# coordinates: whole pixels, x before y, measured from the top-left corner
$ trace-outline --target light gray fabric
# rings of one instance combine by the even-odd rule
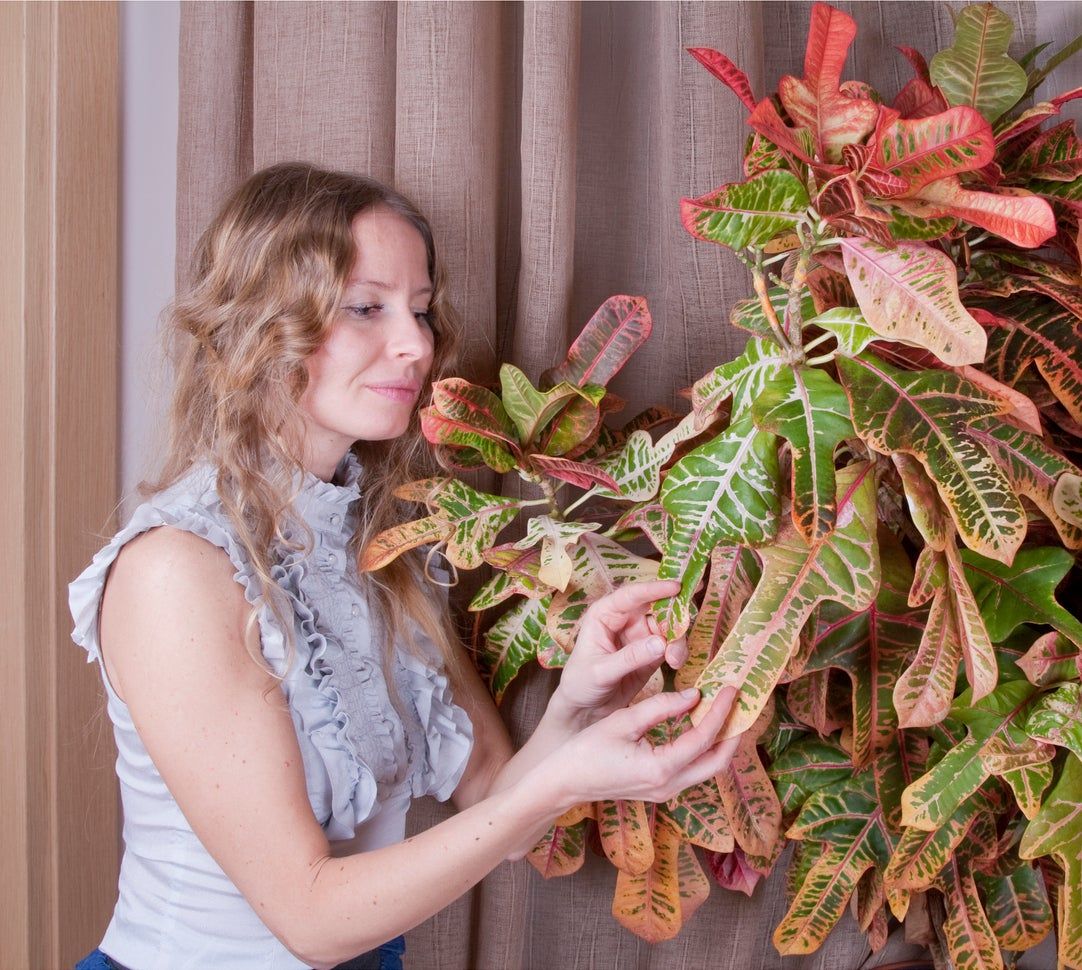
[[[97,618],[109,570],[127,541],[161,525],[187,531],[224,550],[247,599],[257,610],[262,656],[277,675],[296,731],[312,813],[331,841],[355,840],[354,850],[364,851],[401,841],[405,835],[405,816],[412,796],[450,797],[465,769],[472,746],[472,727],[466,712],[455,704],[435,646],[418,632],[423,657],[396,650],[392,666],[401,712],[392,704],[385,679],[382,647],[369,619],[366,601],[347,545],[356,525],[354,509],[361,469],[350,455],[339,468],[344,484],[325,483],[307,474],[294,501],[297,532],[306,525],[311,537],[289,535],[303,547],[278,553],[271,575],[294,619],[290,638],[261,595],[263,590],[216,491],[216,474],[209,465],[199,465],[170,488],[139,505],[126,525],[69,587],[75,641],[87,651],[89,661],[102,661]],[[126,705],[109,683],[101,664],[118,751],[117,769],[124,811],[124,843],[118,902],[102,948],[125,966],[292,968],[301,966],[270,933],[199,841],[145,748]],[[260,811],[260,792],[251,792],[250,811]]]

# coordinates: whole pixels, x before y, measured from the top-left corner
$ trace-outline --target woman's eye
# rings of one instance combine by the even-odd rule
[[[433,327],[432,317],[430,309],[423,311],[418,311],[414,313],[415,318],[421,323],[431,328]]]
[[[351,305],[343,308],[348,312],[357,317],[366,318],[383,308],[381,304],[360,304],[358,305]]]

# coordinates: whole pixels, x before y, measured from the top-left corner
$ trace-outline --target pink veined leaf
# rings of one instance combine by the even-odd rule
[[[1055,217],[1049,204],[1038,196],[1019,190],[1019,195],[978,192],[963,188],[957,178],[950,177],[925,185],[915,197],[943,207],[946,212],[988,230],[1020,247],[1031,248],[1039,246],[1056,234]]]
[[[606,385],[648,338],[652,329],[652,319],[644,297],[619,295],[608,298],[591,318],[572,345],[564,362],[544,375],[547,383],[554,387],[563,381],[579,386],[586,384]]]
[[[885,118],[886,123],[880,125],[876,133],[876,163],[909,182],[909,194],[943,177],[979,169],[991,161],[994,154],[992,128],[980,113],[970,107],[960,106],[927,118],[906,120]]]
[[[712,74],[732,90],[751,112],[755,108],[756,104],[747,75],[726,56],[715,50],[708,48],[687,48],[688,52]]]
[[[1075,134],[1073,121],[1066,121],[1043,132],[1027,146],[1012,167],[1028,177],[1060,181],[1071,181],[1082,174],[1082,144]]]
[[[868,98],[851,96],[840,91],[841,75],[850,45],[856,34],[856,22],[846,14],[825,4],[818,3],[813,6],[806,51],[803,80],[787,75],[779,82],[779,95],[789,115],[797,125],[810,128],[815,138],[820,161],[838,162],[844,145],[862,141],[874,126],[878,115],[878,105]]]
[[[546,474],[580,488],[587,489],[600,485],[618,493],[619,487],[615,480],[605,471],[591,464],[548,455],[537,454],[530,456],[530,461]]]

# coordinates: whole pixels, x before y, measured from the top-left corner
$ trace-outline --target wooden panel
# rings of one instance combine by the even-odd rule
[[[117,491],[118,22],[116,4],[14,3],[2,5],[4,93],[0,102],[6,143],[22,149],[4,154],[4,184],[14,204],[3,208],[3,291],[22,295],[3,326],[4,456],[17,456],[3,465],[5,533],[14,537],[15,583],[5,591],[4,621],[13,628],[5,641],[0,731],[17,743],[5,751],[2,798],[15,850],[3,860],[4,903],[0,966],[68,967],[100,940],[114,901],[119,852],[113,744],[104,719],[100,680],[71,641],[65,589],[110,530]]]

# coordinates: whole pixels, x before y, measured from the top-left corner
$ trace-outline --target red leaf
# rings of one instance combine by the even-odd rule
[[[755,109],[756,104],[747,75],[734,64],[729,58],[717,51],[709,48],[687,48],[688,52],[713,75],[729,87],[740,99],[750,111]]]
[[[763,98],[749,116],[747,122],[751,128],[782,150],[807,164],[813,164],[814,160],[808,150],[810,146],[801,142],[801,135],[811,137],[807,129],[793,129],[786,125],[779,114],[771,98]]]
[[[1063,181],[1070,181],[1082,174],[1082,145],[1075,134],[1073,121],[1066,121],[1043,132],[1030,143],[1011,167],[1028,178],[1036,178]]]
[[[992,161],[995,152],[991,125],[972,107],[958,106],[933,116],[910,120],[895,119],[879,126],[875,138],[875,160],[877,165],[906,180],[911,194],[929,183],[945,177],[979,169]]]
[[[589,383],[606,385],[649,337],[652,329],[652,319],[644,297],[620,295],[609,297],[593,315],[572,345],[564,362],[544,375],[551,387],[563,381],[579,386]]]
[[[913,119],[928,117],[946,110],[949,106],[940,91],[922,78],[912,78],[901,90],[893,102],[893,108],[906,118]]]
[[[589,489],[596,485],[601,485],[616,493],[620,491],[618,483],[606,471],[589,464],[547,455],[535,454],[530,457],[531,462],[546,474],[584,489]]]
[[[760,873],[751,868],[742,849],[737,847],[730,853],[707,853],[708,866],[718,885],[730,890],[742,892],[750,898],[758,882],[762,877]]]
[[[896,49],[907,59],[913,68],[915,73],[918,78],[930,84],[930,75],[928,66],[926,61],[922,54],[912,47],[896,45]]]
[[[1056,234],[1055,217],[1048,203],[1035,195],[1025,192],[1019,194],[989,193],[972,191],[963,188],[957,178],[952,176],[926,185],[916,194],[916,198],[941,206],[947,213],[988,230],[1020,247],[1035,248]]]

